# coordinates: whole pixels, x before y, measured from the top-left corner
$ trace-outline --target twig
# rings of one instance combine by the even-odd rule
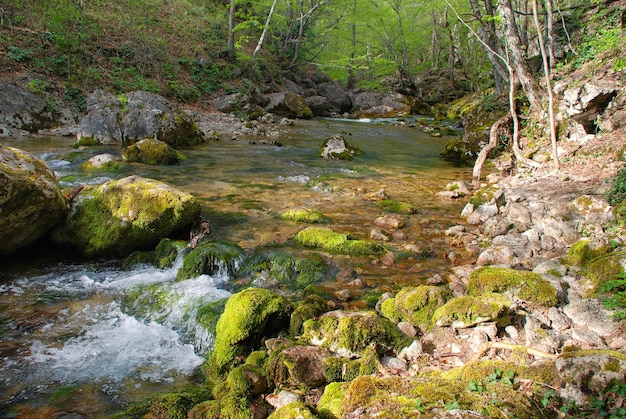
[[[545,352],[528,347],[523,345],[511,344],[500,342],[487,342],[482,344],[479,350],[475,356],[474,356],[473,360],[477,360],[481,358],[488,350],[493,348],[497,349],[516,350],[520,350],[525,352],[536,357],[550,359],[554,360],[558,358],[558,355]]]

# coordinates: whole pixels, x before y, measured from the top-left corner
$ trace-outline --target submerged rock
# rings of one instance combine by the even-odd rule
[[[88,186],[72,201],[70,210],[64,222],[53,230],[53,239],[56,243],[73,246],[88,257],[113,256],[125,256],[133,251],[155,246],[161,239],[190,226],[200,214],[200,206],[195,197],[177,190],[161,182],[136,176],[131,176],[115,181],[110,181],[98,186]]]
[[[351,160],[353,156],[363,154],[358,148],[350,146],[344,138],[340,135],[333,135],[333,136],[325,140],[321,147],[320,154],[322,158],[334,160]]]
[[[0,257],[7,255],[20,248],[27,246],[48,232],[63,216],[66,212],[66,202],[54,173],[42,160],[36,158],[30,154],[13,147],[5,147],[0,144],[0,238]]]
[[[185,159],[185,156],[166,143],[152,138],[142,140],[123,149],[122,152],[122,157],[129,162],[136,162],[154,165],[174,165],[178,164]]]

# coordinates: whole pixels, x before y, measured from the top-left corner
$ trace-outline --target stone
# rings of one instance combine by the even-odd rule
[[[11,147],[6,147],[0,144],[0,238],[0,257],[4,257],[17,250],[31,244],[48,232],[57,222],[61,221],[66,212],[66,201],[61,191],[55,174],[43,161],[19,149]]]
[[[343,136],[339,135],[334,135],[325,140],[321,147],[320,156],[325,159],[336,160],[351,160],[354,156],[362,153],[359,149],[350,146]]]
[[[324,367],[325,360],[331,356],[329,352],[319,347],[313,346],[293,346],[280,352],[277,356],[273,357],[269,369],[275,385],[279,388],[295,388],[306,387],[311,388],[320,386],[326,382]]]
[[[611,312],[605,308],[599,300],[595,299],[579,299],[570,303],[563,308],[563,312],[570,318],[575,326],[585,327],[603,337],[609,336],[617,331],[619,327],[619,323],[613,322],[611,316]]]
[[[36,132],[42,129],[53,127],[56,123],[54,113],[49,109],[45,100],[29,90],[22,87],[15,82],[10,80],[0,80],[0,126],[6,127],[2,130],[7,136],[14,130],[24,130],[30,132]]]
[[[313,113],[303,98],[296,94],[288,91],[286,92],[274,93],[267,96],[270,102],[264,108],[266,112],[270,112],[282,117],[307,119],[312,117]]]
[[[389,214],[376,218],[373,222],[374,225],[385,230],[391,230],[403,228],[405,224],[402,216],[393,214]]]
[[[281,390],[276,395],[276,393],[268,395],[265,399],[270,405],[276,409],[279,409],[284,406],[291,403],[298,402],[302,400],[302,396],[294,392],[289,391],[285,390]]]
[[[102,90],[95,90],[87,99],[87,114],[82,118],[77,135],[77,144],[92,145],[110,145],[121,144],[123,140],[122,128],[120,123],[122,104],[117,96]]]
[[[129,162],[136,162],[153,165],[176,165],[186,158],[184,155],[176,150],[168,144],[162,141],[152,138],[147,138],[130,145],[122,150],[122,157]]]
[[[203,133],[193,120],[190,115],[182,111],[178,106],[173,104],[163,97],[149,92],[141,91],[134,91],[126,95],[127,102],[122,120],[122,132],[125,145],[129,145],[148,138],[152,138],[166,143],[175,148],[195,145],[208,141]]]
[[[152,248],[162,239],[173,233],[190,227],[200,214],[200,204],[193,196],[175,189],[161,182],[136,176],[131,176],[119,180],[109,181],[101,185],[91,185],[84,188],[70,204],[70,210],[63,222],[52,230],[52,239],[59,244],[72,246],[88,257],[115,256],[126,256],[133,251]]]

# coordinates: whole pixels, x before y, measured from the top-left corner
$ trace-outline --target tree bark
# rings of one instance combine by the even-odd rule
[[[522,44],[513,14],[511,0],[500,0],[499,5],[499,11],[504,23],[507,44],[510,51],[512,64],[515,69],[521,84],[527,96],[531,106],[531,109],[538,112],[542,110],[543,106],[543,93],[536,78],[534,77],[526,60],[526,57],[522,49]]]
[[[235,58],[235,54],[234,31],[234,20],[236,7],[235,4],[235,0],[230,0],[230,6],[228,18],[228,57],[229,61],[234,62]]]
[[[556,171],[560,170],[560,164],[558,155],[558,151],[556,134],[555,119],[553,110],[554,104],[553,91],[551,82],[549,58],[547,54],[543,39],[543,36],[539,20],[537,0],[532,0],[533,12],[533,16],[538,36],[543,65],[546,87],[548,94],[548,102],[549,124],[552,153],[552,158],[554,162]]]
[[[257,56],[262,47],[265,38],[271,21],[272,16],[274,12],[277,1],[278,0],[273,0],[268,16],[265,23],[264,28],[260,37],[257,45],[253,53],[253,59],[256,59]]]
[[[493,124],[490,130],[489,143],[481,150],[473,167],[473,187],[477,190],[480,186],[480,180],[482,167],[488,156],[491,151],[496,148],[498,141],[498,136],[502,126],[510,122],[511,118],[511,114],[510,113],[501,118]]]

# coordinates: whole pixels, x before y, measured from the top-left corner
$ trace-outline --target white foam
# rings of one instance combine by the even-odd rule
[[[142,322],[121,312],[117,303],[112,303],[99,312],[106,312],[106,316],[93,324],[86,326],[83,333],[66,341],[62,347],[46,346],[40,341],[35,341],[31,347],[31,354],[27,359],[37,365],[36,371],[55,381],[60,381],[66,384],[94,381],[111,381],[118,382],[133,375],[143,380],[158,382],[169,381],[169,371],[188,375],[205,360],[195,353],[192,345],[181,343],[178,334],[168,327],[152,322]]]

